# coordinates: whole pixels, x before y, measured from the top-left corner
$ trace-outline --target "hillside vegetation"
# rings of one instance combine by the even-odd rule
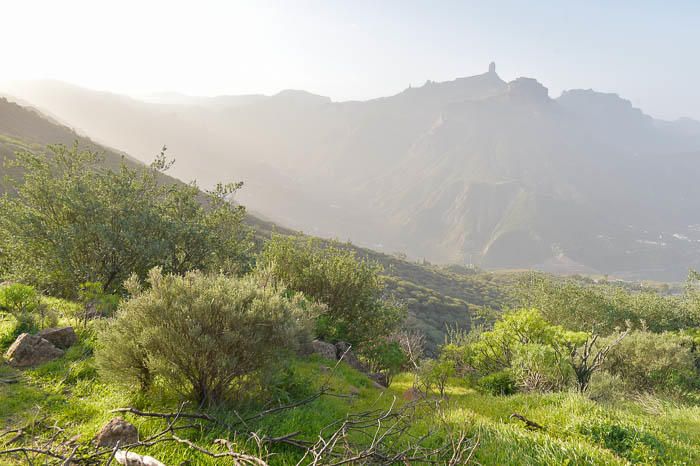
[[[560,278],[538,273],[486,273],[470,268],[421,264],[342,243],[296,235],[245,215],[244,207],[231,201],[240,184],[219,184],[211,192],[164,177],[172,163],[163,151],[149,167],[122,160],[112,167],[104,154],[76,144],[42,147],[20,142],[7,142],[25,150],[13,154],[0,203],[0,344],[5,362],[0,368],[0,462],[11,464],[126,464],[209,464],[271,465],[412,464],[695,464],[700,462],[700,291],[700,274],[691,271],[683,288],[652,287],[576,277]]]

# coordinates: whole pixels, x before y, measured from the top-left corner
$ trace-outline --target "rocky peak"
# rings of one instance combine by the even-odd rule
[[[521,77],[508,83],[508,93],[511,98],[518,101],[539,102],[549,101],[548,89],[536,80],[532,78]]]

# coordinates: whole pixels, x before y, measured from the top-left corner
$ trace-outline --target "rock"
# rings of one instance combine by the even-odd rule
[[[48,328],[40,331],[38,335],[52,343],[55,346],[62,349],[68,348],[77,342],[77,337],[73,328],[69,326],[70,327],[56,328]]]
[[[127,466],[165,466],[165,464],[159,461],[152,457],[143,455],[135,454],[137,453],[121,450],[117,450],[114,457],[117,462],[122,465]]]
[[[57,348],[52,343],[38,335],[31,335],[27,333],[22,333],[15,341],[6,352],[5,357],[10,365],[14,367],[26,367],[33,366],[54,360],[62,356],[64,352]]]
[[[138,432],[135,426],[120,417],[112,418],[100,431],[95,438],[98,446],[103,447],[112,447],[116,446],[118,441],[120,446],[124,446],[138,442]]]
[[[335,346],[337,350],[337,359],[343,358],[343,360],[349,365],[360,372],[367,373],[367,370],[363,364],[359,360],[352,351],[350,343],[344,342],[338,342]]]
[[[386,374],[380,373],[370,373],[372,374],[368,374],[369,378],[377,384],[383,388],[387,388],[389,385],[388,378]]]
[[[315,340],[312,342],[313,352],[326,359],[337,360],[336,351],[336,347],[329,343],[319,340]]]

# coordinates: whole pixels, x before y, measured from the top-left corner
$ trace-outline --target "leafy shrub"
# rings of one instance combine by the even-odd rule
[[[437,389],[440,394],[443,398],[450,378],[455,375],[455,366],[452,360],[445,358],[441,358],[436,360],[432,359],[427,359],[422,361],[417,372],[417,380],[423,391],[427,393],[431,391],[433,387]]]
[[[36,311],[43,311],[41,305],[40,298],[34,287],[18,283],[0,286],[0,310],[10,314],[17,320],[15,331],[10,334],[16,336],[24,332],[30,332],[34,331],[41,321],[39,314],[45,314]]]
[[[651,331],[658,332],[694,327],[700,325],[700,291],[694,285],[697,279],[691,271],[685,293],[680,296],[662,294],[647,290],[629,290],[622,287],[605,284],[587,284],[571,279],[552,278],[543,274],[533,274],[521,280],[517,292],[521,305],[540,309],[547,320],[575,330],[589,330],[594,327],[598,332],[608,333],[626,326],[628,321],[636,325],[643,322]]]
[[[121,304],[116,316],[102,333],[96,357],[103,373],[113,379],[129,384],[138,383],[145,391],[156,379],[203,404],[214,404],[230,399],[249,382],[259,376],[263,371],[297,345],[305,323],[314,310],[299,296],[285,297],[275,286],[260,287],[253,277],[236,278],[192,272],[183,276],[163,275],[158,268],[149,273],[149,290],[140,289],[136,280],[131,280],[128,286],[133,297]]]
[[[605,363],[605,369],[612,374],[620,377],[630,389],[637,391],[650,391],[655,390],[666,391],[695,389],[700,387],[700,375],[697,368],[698,356],[695,351],[695,343],[692,337],[678,333],[666,332],[658,334],[645,331],[631,332],[619,345],[612,350]]]
[[[27,313],[35,312],[39,304],[39,297],[34,287],[18,283],[14,283],[0,287],[0,310],[4,310],[16,316]]]
[[[517,386],[515,378],[510,370],[503,370],[486,375],[478,380],[478,386],[481,390],[492,395],[502,396],[515,394],[517,390]]]
[[[373,344],[368,348],[363,353],[371,371],[385,374],[389,385],[393,377],[400,372],[407,360],[406,355],[397,341],[382,340]]]
[[[258,261],[258,272],[290,290],[301,292],[307,297],[325,305],[326,309],[316,320],[316,335],[326,341],[346,341],[361,349],[363,344],[391,334],[405,318],[405,309],[399,304],[383,298],[384,285],[380,274],[382,266],[369,260],[357,258],[354,252],[335,243],[324,245],[317,241],[276,235],[268,242]]]
[[[587,395],[592,400],[603,402],[614,402],[618,401],[626,396],[628,392],[628,388],[622,378],[618,375],[613,375],[606,371],[602,371],[594,378],[593,378],[588,388]]]
[[[531,343],[518,345],[514,348],[514,352],[511,371],[518,386],[522,391],[535,391],[540,392],[557,391],[566,387],[572,378],[573,372],[568,359],[561,356],[558,348],[553,345]]]
[[[119,291],[124,280],[133,272],[143,278],[152,267],[161,266],[166,272],[179,273],[195,269],[236,271],[244,266],[250,236],[243,224],[244,210],[231,204],[228,200],[241,184],[221,185],[206,195],[206,209],[202,202],[202,193],[196,186],[176,183],[164,183],[160,173],[170,166],[163,152],[150,168],[140,169],[130,168],[126,163],[114,170],[105,167],[103,157],[94,152],[80,150],[77,145],[70,147],[49,145],[49,154],[18,153],[14,162],[23,176],[10,181],[14,195],[0,197],[0,246],[3,250],[3,262],[9,263],[9,274],[65,297],[74,297],[79,284],[87,281],[100,282],[108,293]]]

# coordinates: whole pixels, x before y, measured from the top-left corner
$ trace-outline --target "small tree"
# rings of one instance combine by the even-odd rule
[[[228,201],[241,184],[220,186],[211,193],[203,194],[196,186],[177,183],[161,175],[170,165],[163,151],[151,167],[135,168],[125,162],[116,169],[109,168],[100,154],[76,146],[49,146],[47,154],[19,152],[13,162],[20,175],[10,180],[11,191],[0,197],[0,265],[5,264],[9,269],[6,275],[37,285],[54,293],[74,298],[79,284],[86,282],[100,282],[108,294],[120,290],[122,282],[133,272],[143,279],[152,267],[158,266],[167,272],[180,273],[194,269],[235,271],[234,264],[241,264],[250,242],[243,222],[244,210]]]
[[[97,360],[104,374],[113,379],[129,384],[138,383],[144,391],[157,379],[201,404],[212,405],[231,397],[245,380],[253,379],[272,363],[285,355],[285,351],[294,348],[304,324],[313,310],[305,306],[299,295],[287,298],[275,287],[260,287],[253,277],[237,278],[192,272],[183,276],[163,275],[159,269],[153,269],[149,275],[150,289],[142,290],[137,280],[131,280],[129,286],[132,298],[122,303],[115,317],[104,330],[97,353]]]
[[[374,343],[366,349],[363,353],[371,371],[377,373],[381,373],[385,375],[389,386],[394,376],[400,372],[402,368],[407,362],[407,358],[398,342],[389,339],[385,339]]]
[[[593,373],[600,370],[610,350],[616,346],[626,337],[629,332],[629,326],[626,330],[620,333],[609,343],[602,346],[596,346],[600,335],[588,335],[582,344],[578,341],[569,341],[564,344],[569,349],[569,356],[568,360],[574,372],[578,390],[583,393],[587,390]]]
[[[417,372],[416,385],[420,386],[427,395],[434,386],[437,389],[441,397],[445,396],[446,390],[450,377],[455,376],[455,366],[452,360],[445,358],[441,358],[436,360],[428,359],[422,361]]]

